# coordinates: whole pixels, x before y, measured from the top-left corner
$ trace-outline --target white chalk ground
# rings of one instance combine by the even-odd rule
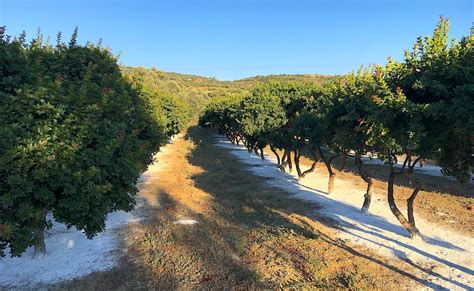
[[[300,184],[295,176],[279,171],[276,167],[275,157],[266,156],[265,161],[250,153],[242,146],[233,145],[221,137],[217,137],[218,145],[227,149],[241,161],[249,166],[249,170],[256,175],[268,178],[268,182],[271,186],[281,188],[292,194],[294,198],[315,202],[323,207],[318,211],[318,215],[322,215],[337,222],[339,226],[337,233],[340,238],[368,248],[390,259],[401,259],[413,265],[417,272],[418,281],[429,288],[440,289],[474,289],[474,238],[463,234],[452,231],[417,217],[417,224],[423,235],[424,241],[415,241],[409,238],[406,231],[402,228],[391,212],[387,203],[381,198],[381,194],[375,193],[369,214],[361,213],[360,208],[363,202],[364,192],[356,189],[350,183],[337,178],[335,184],[335,194],[327,195],[327,172],[310,173]],[[400,204],[401,211],[406,211]]]
[[[0,287],[7,288],[33,288],[39,284],[48,284],[83,276],[96,271],[103,271],[112,268],[115,264],[117,259],[116,252],[119,240],[117,236],[117,232],[121,227],[138,219],[133,213],[115,212],[108,216],[105,231],[99,234],[92,240],[87,239],[83,232],[79,231],[75,228],[67,229],[65,225],[54,221],[52,229],[46,231],[45,240],[48,254],[33,257],[34,252],[33,248],[29,248],[21,257],[11,258],[8,253],[6,258],[0,259]]]
[[[84,276],[94,272],[107,270],[116,266],[119,256],[120,239],[119,231],[130,223],[138,222],[141,218],[140,209],[144,201],[137,198],[137,204],[134,210],[128,213],[122,211],[109,214],[106,223],[106,230],[90,240],[80,231],[74,228],[67,229],[65,225],[54,221],[51,216],[48,218],[53,220],[53,228],[46,231],[45,242],[47,249],[47,255],[34,257],[34,248],[30,248],[20,257],[11,258],[8,253],[6,257],[0,259],[0,288],[15,289],[35,288],[45,284],[49,284]],[[149,168],[140,178],[138,183],[146,182],[149,172],[156,171],[162,163],[153,163]],[[160,156],[169,148],[165,145],[155,157],[156,160],[160,160]],[[175,139],[171,138],[170,143]]]
[[[197,224],[198,222],[198,221],[191,219],[179,219],[181,220],[174,221],[173,224],[192,225]]]

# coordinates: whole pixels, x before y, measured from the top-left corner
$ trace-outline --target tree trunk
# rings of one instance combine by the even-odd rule
[[[279,168],[281,166],[281,162],[280,157],[278,153],[274,147],[272,146],[274,145],[270,145],[270,148],[271,150],[275,155],[277,159],[277,164]]]
[[[408,179],[415,185],[415,188],[411,195],[407,200],[407,210],[408,220],[412,227],[418,231],[416,225],[414,215],[414,202],[418,194],[421,189],[421,182],[416,178],[412,175],[413,171],[413,169],[416,163],[414,163],[412,167],[409,170],[407,174]]]
[[[369,209],[371,203],[373,182],[367,170],[363,167],[363,163],[361,158],[359,154],[355,159],[355,163],[358,169],[359,173],[362,178],[367,184],[367,190],[364,196],[364,200],[363,205],[361,209],[362,212],[367,213]]]
[[[390,164],[390,173],[388,179],[388,201],[390,209],[394,215],[405,229],[407,230],[411,238],[413,238],[419,235],[419,231],[410,223],[400,211],[396,205],[394,198],[394,183],[397,172],[396,174],[393,167],[394,166]]]
[[[295,147],[294,154],[294,160],[295,166],[298,176],[299,180],[301,177],[302,173],[300,167],[299,158],[300,160],[300,153],[298,149],[296,148]]]
[[[292,169],[293,169],[292,165],[291,154],[291,150],[290,148],[287,152],[287,160],[286,160],[288,164],[289,172],[292,173]]]
[[[287,150],[285,149],[282,156],[281,163],[282,166],[286,166],[287,162]]]
[[[335,173],[330,173],[329,175],[328,190],[328,194],[333,194],[334,192],[334,184],[336,176]]]
[[[258,149],[260,150],[260,156],[262,160],[265,160],[263,149],[263,148]]]
[[[308,169],[302,172],[304,173],[301,174],[301,178],[303,178],[308,174],[312,172],[316,169],[317,161],[315,161],[311,164],[313,165]]]
[[[314,171],[316,167],[317,163],[317,159],[315,155],[314,157],[315,159],[312,164],[310,168],[304,171],[301,170],[300,166],[300,162],[301,152],[299,149],[295,149],[294,154],[294,160],[296,169],[298,174],[298,178],[301,179],[305,177],[308,174]]]
[[[285,169],[288,163],[287,160],[287,149],[285,149],[281,158],[281,162],[279,167],[282,172],[286,172],[286,170]]]
[[[46,247],[44,239],[45,222],[48,211],[47,209],[43,209],[41,215],[38,219],[35,224],[35,227],[33,231],[34,239],[34,256],[47,254],[46,253]]]
[[[331,162],[332,159],[336,157],[336,156],[333,157],[329,160],[327,160],[320,147],[318,147],[318,152],[321,159],[324,163],[325,164],[329,174],[328,189],[328,194],[330,194],[334,193],[334,184],[336,176],[336,175],[332,169]]]
[[[412,227],[416,229],[416,225],[414,215],[414,202],[420,190],[419,188],[415,188],[413,192],[409,198],[407,200],[407,208],[408,220]]]

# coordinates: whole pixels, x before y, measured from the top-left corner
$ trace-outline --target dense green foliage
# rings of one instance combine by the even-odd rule
[[[8,247],[12,256],[20,255],[28,246],[35,245],[39,251],[44,251],[43,230],[52,224],[46,216],[49,212],[58,221],[83,231],[90,238],[104,229],[107,213],[120,210],[130,211],[133,207],[137,178],[152,160],[152,156],[166,140],[166,133],[174,132],[175,120],[171,121],[165,132],[160,118],[146,96],[131,86],[122,76],[116,60],[107,49],[95,44],[80,45],[76,43],[77,29],[68,44],[62,43],[60,33],[55,47],[44,42],[41,33],[27,45],[24,34],[15,39],[1,34],[0,42],[0,255]]]
[[[170,96],[161,96],[159,100],[159,110],[165,118],[164,123],[166,131],[169,136],[172,136],[178,133],[189,125],[191,114],[191,109],[189,105],[178,99]]]
[[[262,84],[274,82],[287,83],[305,83],[320,84],[335,80],[341,77],[331,75],[309,74],[296,74],[292,75],[286,74],[279,74],[281,75],[276,75],[256,76],[233,81],[233,85],[237,86],[242,88],[251,89],[257,84]]]
[[[156,111],[157,117],[163,125],[168,136],[172,136],[178,133],[190,124],[193,114],[193,109],[189,103],[178,95],[172,94],[166,94],[152,86],[150,86],[146,78],[142,75],[129,74],[124,76],[139,90],[148,97]]]
[[[165,95],[155,95],[150,98],[160,117],[166,133],[169,137],[178,134],[182,130],[188,126],[191,120],[192,111],[189,105],[183,101],[174,97]]]
[[[474,99],[474,60],[472,44],[467,37],[448,44],[448,21],[441,18],[432,36],[418,39],[411,51],[407,51],[403,62],[390,61],[385,67],[373,66],[320,85],[289,82],[273,82],[254,88],[249,96],[243,97],[239,104],[232,103],[233,116],[221,118],[229,103],[228,99],[217,100],[206,107],[200,121],[202,125],[213,126],[224,132],[232,142],[243,142],[251,150],[260,150],[268,144],[277,157],[278,166],[284,171],[286,166],[292,167],[291,152],[300,178],[306,174],[299,167],[299,157],[304,149],[313,154],[316,162],[319,158],[326,164],[329,174],[329,194],[333,191],[334,174],[330,161],[339,156],[353,156],[360,174],[368,186],[362,211],[367,211],[370,205],[372,180],[369,172],[364,166],[362,156],[369,154],[376,156],[390,166],[388,181],[388,198],[390,209],[413,237],[418,233],[413,214],[413,202],[423,185],[413,174],[416,164],[425,159],[436,160],[445,173],[464,181],[470,178],[473,161],[472,143],[474,135],[473,125]],[[399,175],[406,175],[415,187],[412,195],[407,201],[408,219],[401,213],[395,204],[393,189],[395,178]],[[281,159],[276,149],[284,151]],[[403,158],[403,163],[397,164]]]

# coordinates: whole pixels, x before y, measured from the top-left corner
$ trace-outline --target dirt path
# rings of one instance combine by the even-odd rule
[[[251,288],[274,288],[283,287],[306,288],[363,288],[404,289],[416,287],[433,286],[424,271],[420,270],[410,262],[378,254],[367,246],[355,244],[343,237],[333,220],[329,220],[320,205],[292,198],[288,190],[268,186],[269,179],[255,175],[245,170],[246,165],[227,149],[217,146],[215,138],[210,131],[192,127],[187,134],[177,138],[157,155],[158,163],[152,165],[142,177],[139,186],[142,205],[138,210],[143,220],[129,225],[122,230],[120,266],[108,271],[95,273],[78,279],[53,286],[62,289],[125,289],[148,288],[166,289]],[[255,164],[255,169],[260,168],[260,164]]]

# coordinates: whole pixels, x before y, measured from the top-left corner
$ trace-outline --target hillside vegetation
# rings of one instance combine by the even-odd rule
[[[222,81],[217,79],[195,75],[177,73],[161,71],[155,68],[133,67],[121,67],[122,73],[129,78],[134,79],[140,82],[144,91],[153,94],[173,96],[188,103],[196,114],[202,110],[205,104],[207,104],[212,98],[235,95],[244,95],[249,93],[249,90],[259,83],[266,83],[274,81],[309,82],[318,84],[335,79],[335,76],[314,74],[278,75],[258,76],[232,81]]]

